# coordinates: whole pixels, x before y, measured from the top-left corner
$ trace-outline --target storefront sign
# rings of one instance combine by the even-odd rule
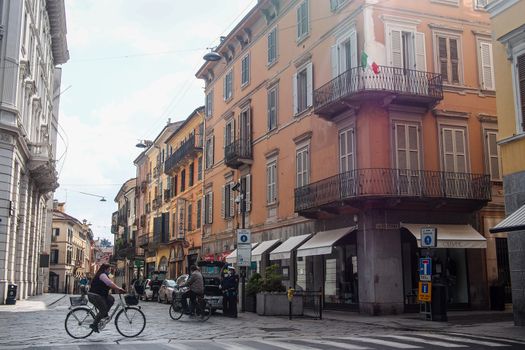
[[[430,302],[431,300],[431,292],[432,288],[431,287],[432,283],[430,282],[421,282],[420,280],[419,284],[418,293],[418,300],[421,301],[426,302]]]
[[[245,244],[247,243],[239,243],[237,246],[237,266],[251,266],[251,243]]]
[[[400,228],[400,225],[396,223],[376,223],[375,225],[375,229],[380,230],[395,230]]]
[[[437,228],[433,227],[422,227],[421,230],[421,247],[436,247],[437,245]]]
[[[431,281],[432,269],[432,262],[431,258],[420,258],[419,261],[419,271],[420,281]]]

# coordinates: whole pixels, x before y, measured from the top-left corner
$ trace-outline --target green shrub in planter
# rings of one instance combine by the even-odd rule
[[[276,263],[266,268],[264,277],[261,284],[261,291],[266,292],[282,292],[286,291],[286,287],[282,284],[283,276],[277,272],[279,267]]]

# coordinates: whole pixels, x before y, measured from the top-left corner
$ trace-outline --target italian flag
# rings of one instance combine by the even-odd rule
[[[369,57],[365,51],[362,51],[361,58],[361,66],[364,67],[369,67],[376,75],[379,74],[379,67],[375,61],[371,61],[369,58]]]

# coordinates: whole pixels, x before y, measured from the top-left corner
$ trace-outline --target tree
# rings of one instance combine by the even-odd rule
[[[103,248],[108,248],[112,246],[112,244],[109,240],[104,238],[100,242],[100,246]]]

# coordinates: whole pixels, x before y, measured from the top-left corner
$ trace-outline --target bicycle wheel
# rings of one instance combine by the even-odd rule
[[[139,308],[135,307],[127,307],[124,309],[119,311],[116,317],[115,321],[115,325],[118,331],[122,336],[127,337],[134,337],[139,335],[144,329],[146,325],[146,319],[144,314]]]
[[[65,321],[65,329],[68,334],[72,337],[76,339],[80,339],[85,338],[92,334],[93,330],[89,326],[93,324],[95,316],[93,312],[89,308],[85,307],[79,307],[70,311],[67,315]]]
[[[206,301],[205,301],[197,308],[196,309],[197,319],[202,322],[208,320],[211,315],[211,311],[212,312],[210,304]]]
[[[182,317],[183,313],[183,309],[181,303],[176,301],[174,302],[172,302],[172,303],[169,310],[170,317],[174,320],[178,320]]]

